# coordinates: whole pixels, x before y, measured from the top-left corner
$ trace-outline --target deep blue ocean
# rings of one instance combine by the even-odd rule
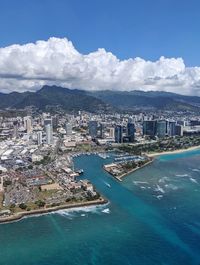
[[[74,210],[66,210],[46,215],[26,218],[14,223],[0,225],[0,265],[104,265],[200,265],[200,150],[174,155],[167,155],[159,157],[150,165],[126,177],[122,183],[118,182],[102,169],[103,164],[112,161],[112,156],[106,160],[94,155],[75,158],[75,167],[84,169],[84,177],[90,180],[96,187],[110,202],[106,205],[81,208]],[[110,183],[110,189],[107,184]]]

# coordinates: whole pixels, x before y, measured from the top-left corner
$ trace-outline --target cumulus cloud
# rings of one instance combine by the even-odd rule
[[[51,38],[47,41],[39,41],[23,45],[12,45],[4,48],[0,48],[0,92],[21,91],[29,90],[35,91],[45,84],[53,85],[54,84],[70,88],[76,88],[90,90],[121,90],[128,91],[137,89],[146,91],[150,90],[169,91],[184,94],[200,95],[200,67],[186,67],[182,58],[168,58],[162,57],[157,61],[153,62],[138,58],[131,58],[127,60],[120,60],[110,52],[105,51],[105,49],[100,49],[85,55],[78,52],[70,41],[65,38]]]

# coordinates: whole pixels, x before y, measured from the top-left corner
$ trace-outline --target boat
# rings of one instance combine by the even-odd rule
[[[105,153],[98,153],[98,156],[104,159],[109,158],[109,157],[110,156]]]
[[[85,172],[84,171],[83,169],[78,169],[80,170],[76,170],[76,174],[77,172],[80,176],[81,175]]]
[[[109,183],[105,183],[106,186],[110,188],[111,188],[111,185]]]

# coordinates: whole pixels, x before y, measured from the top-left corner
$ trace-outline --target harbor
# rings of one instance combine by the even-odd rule
[[[128,156],[124,157],[124,156],[119,158],[115,158],[113,163],[104,165],[103,167],[106,172],[107,172],[119,181],[122,181],[124,177],[143,167],[148,165],[153,162],[153,158],[152,158],[145,156],[144,157],[140,156]],[[117,161],[119,162],[114,162]]]

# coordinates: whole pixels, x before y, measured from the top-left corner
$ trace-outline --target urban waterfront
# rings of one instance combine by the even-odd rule
[[[32,265],[97,264],[117,264],[152,265],[156,264],[171,265],[185,264],[190,265],[200,264],[200,214],[198,210],[200,205],[200,168],[199,164],[200,150],[177,154],[160,156],[151,164],[126,177],[123,182],[118,182],[102,169],[103,164],[112,162],[112,157],[103,159],[95,155],[85,155],[75,158],[75,167],[82,168],[85,172],[83,176],[92,182],[100,193],[104,195],[110,202],[108,205],[60,211],[56,213],[36,217],[26,218],[18,222],[0,225],[0,238],[4,238],[0,243],[1,254],[0,265],[23,265],[28,264]]]

